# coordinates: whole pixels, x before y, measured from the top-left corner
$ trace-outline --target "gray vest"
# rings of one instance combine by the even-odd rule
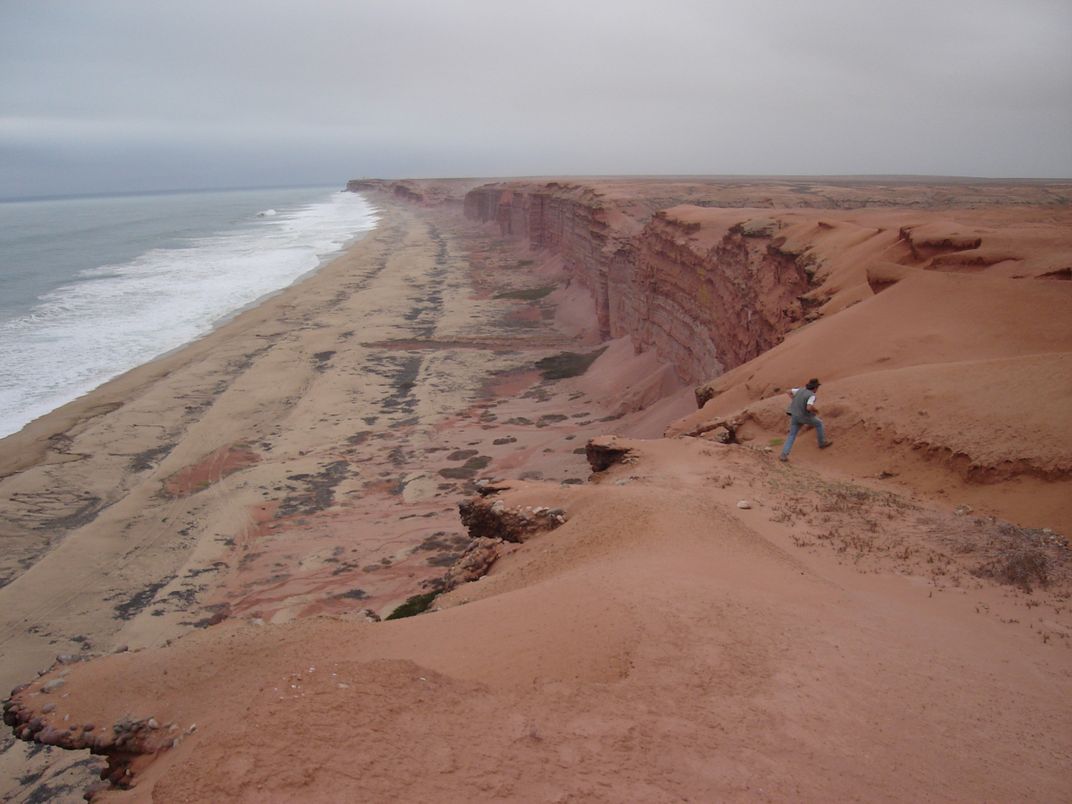
[[[807,388],[800,388],[795,394],[789,406],[788,412],[792,416],[794,420],[804,420],[812,418],[814,414],[807,410],[807,406],[808,400],[817,392]]]

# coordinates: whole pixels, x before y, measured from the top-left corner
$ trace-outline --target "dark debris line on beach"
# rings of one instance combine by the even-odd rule
[[[597,358],[605,352],[607,347],[603,347],[592,352],[585,354],[570,352],[563,352],[556,355],[544,358],[536,362],[536,367],[540,370],[544,380],[560,380],[583,375]]]

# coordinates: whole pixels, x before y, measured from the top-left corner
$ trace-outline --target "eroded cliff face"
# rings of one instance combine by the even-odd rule
[[[741,182],[698,178],[666,182],[642,179],[514,181],[485,183],[469,180],[351,182],[350,190],[379,190],[425,206],[464,195],[464,213],[470,220],[497,225],[502,234],[559,257],[570,284],[583,286],[591,294],[599,335],[605,339],[630,336],[637,351],[652,351],[685,381],[705,383],[763,354],[804,323],[836,314],[879,293],[909,270],[966,273],[1010,278],[1069,279],[1070,230],[1053,211],[1065,205],[1065,185],[989,185],[983,181],[940,184],[784,181]]]
[[[466,194],[464,206],[466,217],[483,222],[496,221],[502,234],[524,238],[533,249],[547,249],[561,256],[572,281],[577,281],[591,292],[595,300],[600,334],[604,338],[610,337],[612,330],[608,314],[607,295],[607,277],[610,261],[617,250],[628,245],[627,232],[617,230],[608,224],[606,212],[597,193],[581,186],[550,182],[542,185],[490,185],[474,189]]]
[[[430,206],[446,204],[461,204],[465,191],[481,182],[474,180],[420,180],[357,179],[348,181],[345,189],[350,192],[382,192],[393,196],[399,200],[423,206]]]
[[[754,221],[748,210],[704,226],[688,219],[687,208],[664,209],[645,221],[635,211],[609,204],[591,188],[552,182],[544,185],[492,185],[473,189],[465,197],[465,214],[473,220],[497,222],[503,234],[525,238],[533,249],[547,249],[561,256],[570,278],[586,287],[593,296],[600,333],[605,339],[630,335],[637,350],[653,350],[688,383],[709,379],[766,351],[803,320],[811,273],[807,257],[786,250],[776,222]]]
[[[610,286],[619,314],[613,319],[612,336],[629,334],[641,348],[651,348],[674,365],[683,378],[691,382],[710,378],[750,360],[778,343],[788,331],[802,321],[804,314],[802,296],[809,291],[809,276],[801,256],[782,251],[776,228],[753,228],[746,222],[706,229],[704,238],[696,238],[697,226],[669,211],[657,214],[637,239],[635,264],[616,263]]]

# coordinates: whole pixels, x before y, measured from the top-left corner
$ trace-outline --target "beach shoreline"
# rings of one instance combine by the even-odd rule
[[[206,193],[164,197],[133,197],[114,209],[104,199],[74,200],[72,210],[63,210],[51,201],[39,209],[4,217],[0,250],[9,251],[4,283],[11,291],[0,317],[0,341],[8,357],[0,377],[5,412],[0,422],[0,437],[15,433],[25,425],[138,366],[167,355],[207,335],[238,313],[315,272],[376,222],[365,196],[341,190],[306,190],[287,193]],[[261,207],[274,201],[280,210]]]
[[[301,274],[285,286],[268,291],[254,300],[220,316],[211,322],[209,330],[187,342],[163,352],[106,380],[75,398],[29,421],[18,430],[0,438],[0,478],[13,471],[18,471],[18,464],[11,461],[10,455],[24,452],[27,441],[38,441],[46,431],[56,435],[62,434],[82,420],[100,414],[93,411],[115,404],[121,396],[133,389],[159,378],[183,362],[181,353],[216,335],[220,330],[275,298],[291,291],[326,268],[374,230],[379,214],[377,208],[369,201],[371,213],[377,217],[370,228],[357,232],[335,251],[322,258],[316,266]],[[7,439],[15,439],[20,443],[20,447],[8,448]],[[18,438],[26,429],[33,429],[27,438]],[[153,366],[158,363],[167,364],[154,372]],[[122,390],[111,390],[112,385],[121,386]],[[134,373],[144,377],[133,378]],[[174,191],[179,195],[187,191]],[[29,455],[36,454],[31,448]],[[95,400],[98,395],[104,399]]]

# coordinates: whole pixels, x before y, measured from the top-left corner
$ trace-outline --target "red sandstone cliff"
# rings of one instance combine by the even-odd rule
[[[372,178],[349,180],[345,189],[350,192],[381,192],[389,194],[400,200],[421,205],[460,204],[466,190],[480,183],[474,180],[453,179],[447,180],[388,180]]]
[[[570,279],[586,287],[593,296],[601,335],[606,339],[630,335],[638,350],[654,349],[660,358],[672,364],[683,380],[694,382],[715,376],[754,357],[779,342],[786,332],[803,320],[812,267],[805,253],[788,251],[774,221],[758,220],[748,211],[735,210],[710,228],[689,219],[689,207],[656,212],[646,223],[632,210],[604,202],[600,193],[586,186],[551,182],[543,185],[489,186],[474,189],[465,196],[465,213],[472,219],[497,222],[502,233],[526,239],[532,248],[548,249],[560,255]]]
[[[1065,222],[1068,210],[1053,208],[1044,189],[1015,188],[999,204],[986,184],[957,184],[942,188],[940,210],[918,210],[918,189],[912,185],[870,188],[862,200],[863,186],[756,183],[744,187],[729,183],[565,182],[498,182],[469,190],[463,208],[470,219],[497,223],[503,233],[560,256],[570,282],[577,282],[591,292],[602,338],[630,336],[637,351],[653,350],[687,382],[706,381],[762,355],[803,324],[865,300],[889,284],[884,278],[912,268],[1013,278],[1067,279],[1072,271],[1072,237]]]

